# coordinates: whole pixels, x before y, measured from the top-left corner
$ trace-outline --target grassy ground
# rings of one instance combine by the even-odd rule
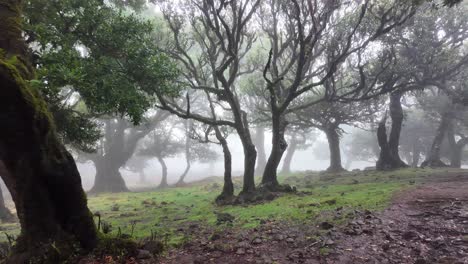
[[[89,206],[92,212],[100,212],[102,222],[111,224],[111,234],[123,233],[129,234],[138,239],[148,237],[152,234],[166,240],[174,246],[188,240],[181,227],[197,226],[195,228],[216,228],[217,213],[229,213],[235,217],[232,224],[234,228],[253,228],[259,225],[262,220],[271,220],[305,222],[315,221],[326,216],[324,212],[342,207],[346,209],[378,210],[384,208],[389,202],[392,195],[397,191],[407,188],[424,181],[432,175],[439,175],[448,172],[458,172],[452,169],[433,170],[429,169],[406,169],[392,172],[376,172],[372,171],[350,172],[335,174],[329,174],[313,172],[303,172],[280,177],[281,182],[293,185],[298,188],[300,195],[288,194],[266,203],[246,206],[232,206],[218,207],[212,203],[216,196],[221,190],[221,180],[209,183],[197,184],[187,187],[153,191],[113,194],[103,194],[89,198]],[[18,224],[0,224],[0,230],[10,235],[17,235],[19,231]],[[6,240],[6,236],[2,235],[0,240]],[[241,186],[237,181],[236,185]]]

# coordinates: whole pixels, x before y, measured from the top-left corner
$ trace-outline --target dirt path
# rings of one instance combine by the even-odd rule
[[[354,220],[339,228],[323,222],[318,227],[304,226],[295,226],[266,222],[256,230],[237,233],[231,232],[215,235],[209,233],[199,234],[200,238],[183,248],[171,251],[165,258],[159,260],[160,263],[419,263],[468,263],[468,175],[461,175],[431,182],[397,195],[389,208],[379,213],[354,211]],[[348,212],[337,210],[335,214],[340,215]]]
[[[468,176],[459,176],[446,181],[432,182],[397,196],[391,207],[379,214],[366,216],[349,224],[340,243],[335,249],[337,254],[330,259],[332,263],[429,263],[468,263]],[[358,231],[363,228],[367,229],[362,234]]]

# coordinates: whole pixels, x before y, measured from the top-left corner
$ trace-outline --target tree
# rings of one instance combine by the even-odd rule
[[[377,100],[367,100],[369,101],[343,103],[335,102],[322,102],[301,110],[294,113],[295,120],[291,123],[296,123],[303,127],[310,127],[317,128],[326,134],[330,152],[330,165],[326,170],[330,172],[339,172],[344,170],[341,159],[340,139],[343,132],[341,126],[346,125],[359,127],[362,123],[371,122],[378,111],[379,103]],[[334,79],[329,81],[334,83]],[[332,84],[336,86],[340,84]],[[346,78],[342,76],[341,78]]]
[[[61,249],[77,241],[84,248],[90,249],[95,246],[97,241],[96,230],[91,213],[87,207],[86,197],[81,185],[81,180],[73,158],[57,137],[53,120],[45,102],[36,88],[32,86],[30,81],[35,75],[22,38],[21,25],[21,1],[0,1],[0,40],[0,83],[2,87],[0,91],[0,118],[4,126],[0,132],[0,157],[9,173],[1,175],[9,190],[15,203],[21,226],[21,232],[14,250],[14,255],[9,258],[12,263],[22,263],[34,257],[39,261],[38,256],[43,256],[42,252],[53,240]]]
[[[396,29],[382,38],[382,44],[392,53],[393,61],[379,77],[380,81],[391,86],[390,105],[390,117],[392,121],[392,126],[388,141],[384,138],[378,139],[382,144],[381,149],[389,153],[381,153],[381,158],[378,162],[377,167],[383,169],[393,169],[407,166],[398,155],[400,133],[403,121],[403,110],[401,104],[401,99],[406,92],[424,89],[432,86],[443,87],[446,82],[457,77],[463,69],[464,65],[468,62],[468,57],[463,47],[463,42],[467,35],[466,7],[462,5],[459,9],[422,9],[407,21],[406,26]],[[379,132],[382,137],[387,136],[385,125],[381,123]]]
[[[251,137],[247,112],[242,107],[236,83],[240,76],[247,74],[253,71],[244,61],[255,39],[253,32],[250,27],[252,17],[260,2],[259,0],[212,1],[200,0],[188,3],[179,9],[172,8],[172,3],[161,4],[164,16],[168,24],[173,37],[172,44],[167,48],[167,52],[183,66],[183,84],[189,88],[188,96],[198,96],[194,93],[199,93],[199,100],[204,100],[209,104],[215,104],[224,114],[215,114],[209,111],[204,115],[191,110],[190,100],[186,100],[186,107],[180,107],[165,96],[158,96],[160,107],[169,111],[183,118],[189,118],[210,125],[215,131],[223,126],[228,126],[235,129],[241,141],[244,152],[244,175],[243,188],[240,195],[242,199],[250,199],[255,190],[254,176],[257,153]],[[190,32],[184,32],[185,26],[189,26]]]
[[[139,151],[138,155],[141,155],[149,157],[155,157],[158,161],[161,166],[162,175],[160,185],[157,187],[162,189],[169,187],[167,179],[168,175],[168,169],[166,164],[165,159],[173,157],[182,151],[184,147],[184,145],[180,139],[174,136],[175,123],[170,120],[166,120],[164,123],[158,122],[160,124],[147,136],[147,141],[143,143],[143,147]]]
[[[197,161],[202,163],[215,161],[217,158],[217,153],[210,148],[208,144],[204,144],[207,143],[197,138],[199,137],[194,137],[194,126],[192,120],[185,120],[183,127],[183,131],[185,135],[184,151],[184,155],[186,160],[186,168],[179,178],[178,183],[177,181],[176,186],[185,186],[185,179],[191,167],[191,163]]]
[[[431,143],[434,129],[434,123],[432,120],[425,117],[423,112],[416,108],[417,109],[409,109],[405,117],[405,125],[402,127],[400,139],[400,151],[403,157],[405,157],[408,164],[412,167],[418,167],[420,162],[421,157],[425,154],[427,148]],[[418,92],[418,99],[421,95]],[[420,107],[417,104],[416,107]]]
[[[372,127],[373,123],[372,122],[370,127],[368,126],[363,129],[359,128],[350,132],[350,137],[345,137],[343,149],[344,154],[347,158],[344,168],[347,169],[350,167],[353,161],[360,161],[373,162],[375,163],[379,155],[379,147],[377,143],[377,140],[375,131],[376,129]]]
[[[289,132],[286,136],[290,136],[290,144],[287,150],[282,166],[281,173],[286,174],[291,173],[291,164],[294,155],[297,150],[304,150],[308,148],[314,142],[311,142],[310,138],[314,138],[313,136],[311,137],[311,133],[310,129],[294,129]]]
[[[94,185],[89,192],[93,194],[105,192],[124,192],[128,191],[119,169],[125,166],[127,162],[134,154],[139,141],[151,132],[156,127],[170,115],[166,112],[161,110],[155,113],[145,122],[141,125],[136,127],[126,120],[113,118],[104,120],[104,138],[100,141],[100,145],[95,153],[81,153],[95,164],[96,172]]]
[[[14,216],[6,206],[5,203],[3,192],[2,188],[0,186],[0,220],[3,222],[8,222],[13,221],[15,217]],[[0,160],[0,176],[2,175],[6,175],[8,172],[2,162]]]
[[[368,95],[372,91],[382,91],[382,87],[374,86],[370,87],[361,83],[350,85],[350,89],[343,90],[336,90],[333,86],[323,87],[340,67],[344,67],[343,62],[348,58],[357,57],[352,55],[362,52],[373,41],[405,22],[416,11],[411,2],[403,1],[380,2],[364,1],[359,4],[355,2],[329,1],[292,1],[286,2],[275,0],[263,1],[260,24],[269,41],[270,51],[263,73],[269,95],[268,103],[271,111],[272,129],[272,148],[262,180],[262,185],[274,190],[279,186],[276,173],[278,165],[287,146],[284,136],[288,124],[285,116],[292,112],[326,100],[357,100]],[[306,94],[314,94],[310,101],[300,106],[291,104]],[[362,62],[359,57],[347,61],[359,63],[359,74],[363,76]]]

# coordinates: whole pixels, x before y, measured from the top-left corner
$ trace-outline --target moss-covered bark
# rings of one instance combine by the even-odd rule
[[[16,263],[22,263],[29,258],[36,257],[37,251],[54,242],[60,246],[80,241],[81,246],[85,248],[93,248],[96,243],[96,229],[90,212],[87,206],[86,197],[81,185],[81,179],[72,157],[57,138],[52,120],[46,104],[38,92],[29,85],[29,80],[33,78],[35,72],[29,65],[21,35],[21,1],[0,0],[0,59],[0,122],[3,126],[0,130],[0,159],[4,162],[6,169],[11,173],[2,176],[13,197],[22,229],[11,262]]]

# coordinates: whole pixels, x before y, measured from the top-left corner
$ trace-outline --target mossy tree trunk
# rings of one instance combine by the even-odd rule
[[[45,246],[55,241],[59,247],[65,245],[60,241],[68,242],[79,241],[82,247],[90,249],[96,245],[97,234],[92,215],[87,206],[87,200],[81,184],[81,179],[74,160],[58,139],[51,116],[44,101],[36,90],[27,82],[35,76],[26,56],[25,48],[21,34],[21,1],[0,0],[0,121],[2,125],[0,132],[0,157],[9,173],[2,176],[11,194],[16,206],[22,232],[18,238],[14,253],[9,262],[22,263],[34,257],[38,260],[37,252],[43,250]]]
[[[222,134],[217,126],[215,126],[214,129],[216,137],[222,147],[223,152],[224,164],[224,181],[222,193],[216,198],[216,203],[218,204],[231,203],[234,199],[234,186],[232,180],[232,158],[231,153],[229,149],[227,141],[222,135]]]

